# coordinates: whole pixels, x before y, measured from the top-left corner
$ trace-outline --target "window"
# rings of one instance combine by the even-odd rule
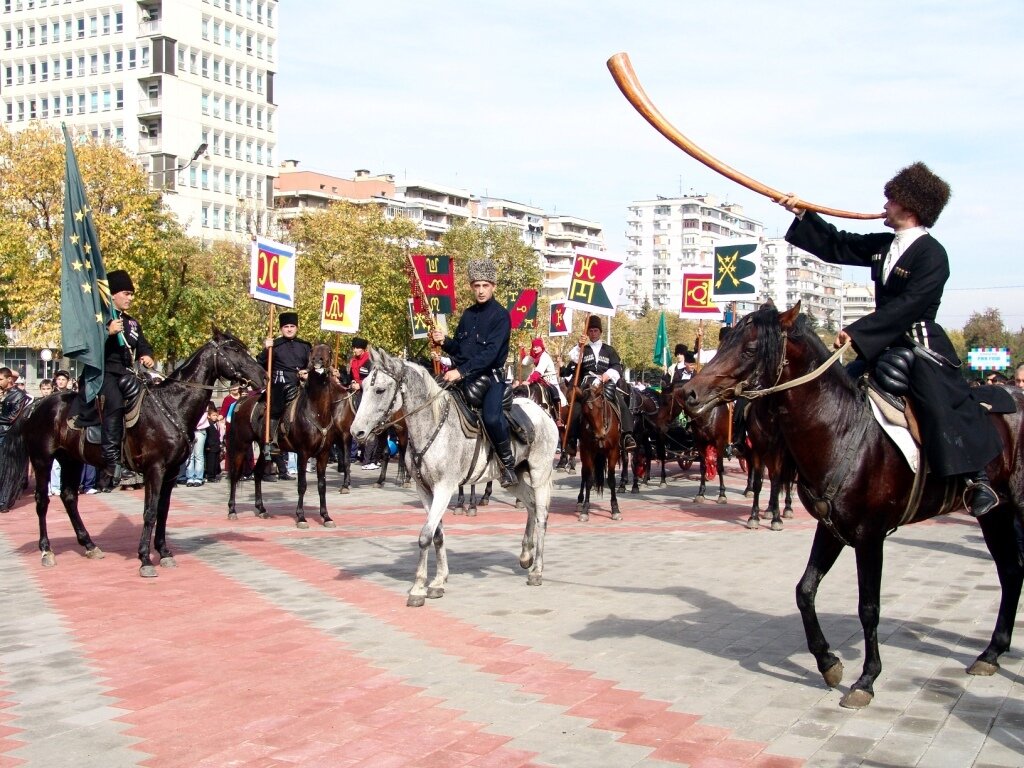
[[[13,122],[13,116],[14,114],[13,110],[14,106],[13,102],[8,102],[6,106],[7,107],[6,112],[6,120],[8,123]]]
[[[192,74],[197,74],[197,62],[198,58],[197,53],[190,51],[190,65],[189,69]]]
[[[39,29],[40,35],[40,44],[43,45],[47,44],[48,40],[48,28],[45,23],[40,25]]]
[[[78,114],[84,114],[86,110],[86,93],[78,93]]]
[[[202,114],[209,114],[209,93],[204,92],[201,97],[201,102]]]
[[[190,166],[190,174],[189,183],[191,187],[195,188],[197,184],[197,168],[194,166]]]
[[[204,55],[201,62],[202,66],[202,77],[207,78],[209,77],[209,57]]]
[[[16,31],[16,47],[21,48],[24,44],[24,37],[22,29],[18,28]]]
[[[209,171],[207,168],[203,168],[201,172],[201,185],[202,189],[209,189]],[[205,217],[205,207],[204,209],[204,219]]]
[[[117,33],[121,33],[123,30],[123,12],[119,11],[114,13],[115,31]]]
[[[34,83],[36,79],[36,65],[33,61],[29,66],[28,83]]]
[[[65,77],[70,78],[74,76],[73,61],[72,57],[65,60]]]
[[[85,76],[85,61],[86,61],[84,56],[78,56],[78,63],[77,70],[79,78]]]
[[[209,226],[209,207],[203,204],[201,214],[201,226],[205,228]],[[206,172],[204,170],[204,177]]]
[[[13,85],[13,67],[7,66],[5,69],[5,85],[9,86]]]
[[[54,58],[52,61],[52,71],[54,80],[59,80],[61,76],[61,62],[59,58]]]
[[[185,52],[183,47],[177,47],[177,67],[179,71],[185,71]]]
[[[48,73],[49,61],[43,60],[40,64],[40,80],[44,82],[48,80]]]
[[[261,130],[263,126],[263,112],[262,108],[258,108],[256,112],[256,127]]]
[[[36,104],[36,100],[33,99],[29,101],[29,119],[37,119]]]
[[[124,57],[123,54],[123,50],[115,50],[115,71],[119,72],[123,70],[123,61]]]
[[[204,17],[202,21],[201,33],[202,39],[207,40],[209,39],[209,19]]]
[[[73,95],[67,95],[65,99],[65,115],[69,116],[73,114],[74,110],[74,99]]]
[[[136,48],[132,47],[128,49],[128,70],[135,69],[136,65]]]
[[[19,64],[17,67],[17,84],[24,84],[25,80],[24,71],[24,65]]]
[[[84,17],[77,19],[77,38],[82,40],[85,36],[85,21]]]
[[[99,95],[97,91],[92,91],[90,94],[90,112],[94,113],[98,111]]]
[[[60,41],[60,22],[53,22],[51,29],[51,33],[52,41],[55,43]]]
[[[40,101],[40,117],[43,119],[47,119],[49,116],[49,99],[44,97]]]
[[[35,46],[35,25],[28,27],[28,46]]]
[[[73,20],[65,20],[65,31],[64,38],[66,41],[72,39],[73,35]]]
[[[92,54],[90,57],[90,74],[94,75],[98,74],[98,54]]]
[[[246,17],[252,20],[253,16],[253,0],[246,0]]]
[[[226,63],[224,69],[224,83],[227,85],[232,85],[232,80],[231,74],[232,68],[230,63]]]
[[[105,73],[109,73],[111,70],[111,55],[109,51],[105,51],[103,54],[103,67],[102,71]]]
[[[149,56],[150,50],[148,45],[141,48],[141,64],[143,68],[148,67],[149,63]]]
[[[212,36],[213,42],[216,44],[220,44],[221,40],[221,26],[219,22],[215,21],[212,26],[213,35]]]
[[[110,111],[111,107],[111,90],[108,88],[103,90],[103,111]]]
[[[213,80],[219,83],[221,79],[220,75],[221,69],[221,61],[215,58],[213,62]]]
[[[115,109],[123,109],[124,103],[124,94],[123,89],[119,88],[115,90]]]
[[[221,115],[221,98],[219,95],[215,95],[213,101],[213,116],[219,118]],[[217,142],[217,135],[215,134],[214,144],[218,143]]]
[[[98,32],[98,20],[96,16],[91,16],[89,20],[89,37],[95,37]]]
[[[257,93],[262,94],[263,92],[263,77],[262,73],[257,73],[257,87],[256,89]]]
[[[104,35],[109,35],[111,30],[111,17],[109,13],[104,13],[102,17],[102,31]]]

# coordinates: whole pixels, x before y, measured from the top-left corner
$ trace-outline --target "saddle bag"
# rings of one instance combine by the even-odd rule
[[[891,347],[881,354],[876,362],[874,370],[874,377],[880,388],[889,394],[898,397],[906,395],[910,388],[910,378],[914,360],[914,354],[912,350],[904,347]]]

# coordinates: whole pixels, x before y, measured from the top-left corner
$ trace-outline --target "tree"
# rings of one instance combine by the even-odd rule
[[[973,312],[963,329],[963,336],[965,344],[968,349],[976,347],[1004,347],[1009,346],[1009,335],[1005,330],[999,309],[988,308],[983,312]]]

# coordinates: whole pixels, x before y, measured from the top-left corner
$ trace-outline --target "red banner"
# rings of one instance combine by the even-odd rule
[[[511,318],[512,331],[521,328],[536,329],[537,305],[538,291],[534,289],[524,289],[508,308]]]
[[[416,274],[411,277],[411,292],[414,299],[414,312],[418,314],[428,313],[450,315],[454,314],[456,308],[454,266],[454,260],[446,255],[409,254]],[[425,306],[423,302],[424,294],[429,307]],[[419,283],[415,282],[418,276]]]
[[[712,291],[712,273],[683,273],[682,304],[679,316],[686,317],[706,317],[720,315],[720,310],[711,299]]]
[[[550,306],[549,325],[548,336],[555,336],[568,335],[570,331],[568,321],[567,309],[564,301],[552,301]]]

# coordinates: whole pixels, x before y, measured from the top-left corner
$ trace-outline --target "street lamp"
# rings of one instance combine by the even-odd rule
[[[48,347],[41,349],[38,355],[44,364],[43,369],[43,378],[46,379],[50,378],[49,371],[49,364],[53,357],[53,351]]]
[[[168,174],[173,174],[171,177],[172,182],[176,182],[177,174],[187,169],[197,160],[204,156],[208,148],[208,144],[204,142],[197,147],[189,161],[184,164],[176,164],[174,168],[165,168],[161,170],[153,171],[152,175],[162,175],[162,181],[161,188],[166,191],[174,189],[174,184],[168,184]]]

